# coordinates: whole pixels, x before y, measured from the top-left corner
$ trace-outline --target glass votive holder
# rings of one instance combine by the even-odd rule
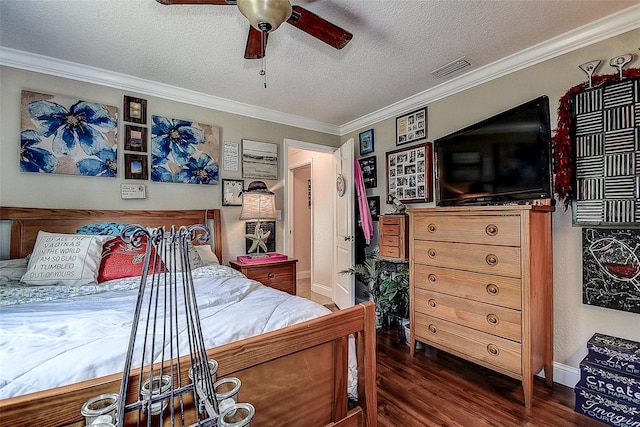
[[[220,416],[218,420],[218,427],[251,427],[252,419],[255,414],[255,409],[250,403],[237,403],[234,405],[226,409]]]
[[[212,382],[215,384],[217,377],[218,364],[216,360],[210,359],[207,362],[209,374],[212,378]],[[202,368],[203,363],[194,368],[193,366],[189,369],[188,374],[189,378],[193,383],[194,377],[194,372],[199,377],[203,377]]]
[[[147,401],[152,397],[165,393],[170,387],[172,383],[172,378],[168,375],[162,375],[162,376],[153,378],[153,381],[147,380],[143,383],[140,392],[143,400]],[[151,403],[150,415],[159,415],[168,406],[168,398],[159,402]]]
[[[237,378],[231,377],[229,378],[224,378],[214,383],[214,390],[218,404],[222,401],[226,399],[232,399],[236,404],[238,399],[238,395],[241,385],[241,381]]]
[[[90,399],[84,403],[81,409],[81,413],[85,418],[85,422],[87,426],[91,425],[95,421],[105,423],[105,422],[114,423],[116,419],[116,414],[118,405],[119,395],[114,393],[112,394],[102,394]]]

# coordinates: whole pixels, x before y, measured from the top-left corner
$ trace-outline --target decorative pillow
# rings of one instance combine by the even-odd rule
[[[125,243],[119,236],[104,244],[102,255],[102,261],[99,269],[98,282],[102,282],[127,277],[142,276],[144,265],[144,258],[147,245],[147,241],[146,237],[142,237],[142,243],[140,247],[134,247],[133,245]],[[151,248],[151,259],[155,259],[155,248]],[[149,269],[149,273],[153,273],[153,267]],[[159,268],[163,269],[162,264]]]
[[[120,236],[122,231],[129,225],[127,224],[118,223],[110,222],[104,222],[101,224],[90,224],[83,226],[76,231],[77,234],[88,235],[99,235]]]
[[[51,233],[39,231],[33,251],[29,260],[26,273],[22,276],[21,281],[31,285],[51,285],[55,284],[74,285],[83,285],[96,283],[100,264],[103,244],[113,237],[107,236],[64,234]]]
[[[212,247],[208,244],[200,245],[194,246],[202,262],[202,266],[208,265],[219,264],[219,261],[216,255],[212,250]]]
[[[189,241],[188,246],[189,260],[190,266],[192,270],[199,267],[206,265],[201,258],[198,251],[194,250],[198,247],[195,246]],[[182,267],[179,259],[177,259],[175,271],[182,271]],[[171,261],[164,259],[164,253],[163,255],[163,259],[165,266],[169,269],[171,269]]]
[[[18,282],[26,272],[28,264],[27,258],[19,258],[21,259],[0,260],[0,284],[5,284],[11,281]]]

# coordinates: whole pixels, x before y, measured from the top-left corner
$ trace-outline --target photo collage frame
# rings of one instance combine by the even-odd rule
[[[409,147],[386,152],[387,192],[389,199],[393,196],[403,203],[420,203],[433,201],[432,184],[432,143],[423,143]]]

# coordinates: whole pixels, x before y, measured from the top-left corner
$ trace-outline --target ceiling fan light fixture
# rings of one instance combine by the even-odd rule
[[[249,21],[252,26],[259,31],[264,32],[270,32],[276,30],[281,24],[289,19],[292,13],[292,6],[288,0],[237,0],[237,5],[240,11]]]

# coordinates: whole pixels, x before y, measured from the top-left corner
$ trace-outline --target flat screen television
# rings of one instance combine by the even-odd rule
[[[484,204],[482,205],[527,203],[539,199],[552,199],[550,165],[550,125],[549,104],[547,96],[540,97],[448,135],[435,140],[434,145],[436,165],[436,183],[437,205],[442,206]]]

